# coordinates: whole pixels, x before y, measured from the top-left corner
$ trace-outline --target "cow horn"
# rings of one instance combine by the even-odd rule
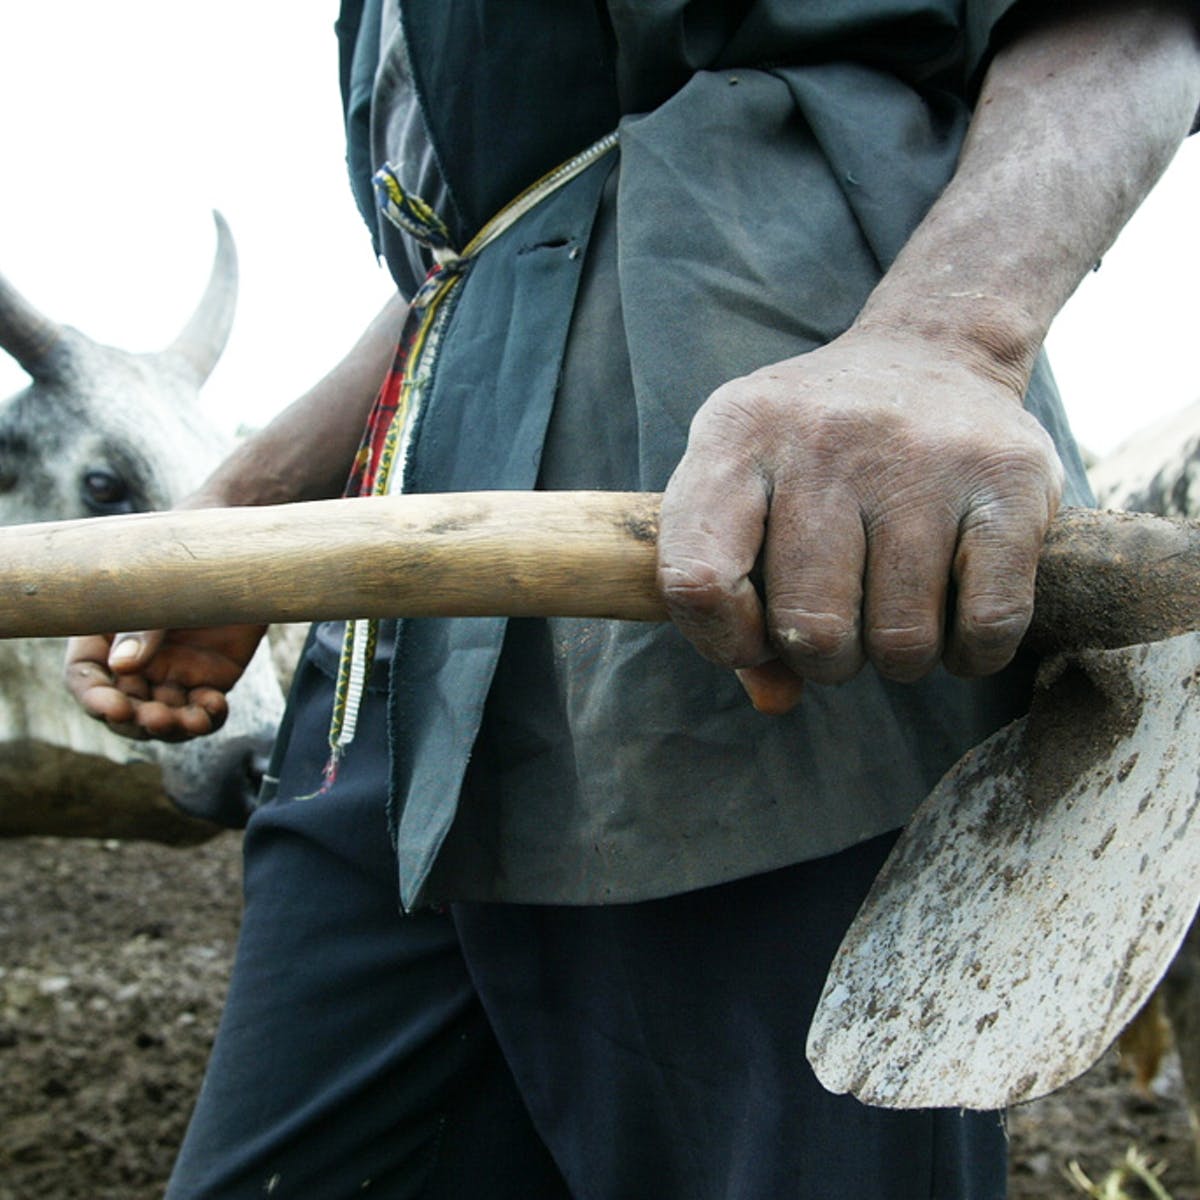
[[[237,294],[238,273],[236,249],[230,229],[222,215],[214,210],[213,214],[218,242],[210,277],[201,301],[186,326],[165,353],[183,360],[195,374],[197,383],[202,384],[208,377],[224,349],[232,326]]]
[[[50,320],[30,304],[4,277],[0,275],[0,346],[18,362],[22,368],[35,378],[47,379],[59,373],[61,366],[60,356],[52,353],[62,342],[64,330],[62,326]]]

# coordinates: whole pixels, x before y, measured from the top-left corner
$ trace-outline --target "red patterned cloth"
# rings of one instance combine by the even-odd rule
[[[369,415],[345,488],[345,496],[365,496],[374,494],[380,473],[380,466],[399,407],[412,348],[418,333],[418,324],[408,318],[403,329],[392,364],[380,388]]]

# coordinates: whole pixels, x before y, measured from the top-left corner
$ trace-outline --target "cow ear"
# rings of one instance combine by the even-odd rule
[[[207,379],[224,349],[232,326],[237,297],[238,275],[237,253],[229,226],[221,214],[214,210],[213,215],[217,233],[217,247],[208,284],[199,304],[186,326],[164,354],[186,364],[199,386]]]
[[[34,378],[45,380],[54,378],[63,371],[64,328],[46,317],[24,298],[4,277],[0,275],[0,346],[9,354]]]

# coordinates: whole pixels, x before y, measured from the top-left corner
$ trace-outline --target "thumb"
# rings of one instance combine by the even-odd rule
[[[736,675],[757,711],[769,715],[782,715],[792,710],[800,702],[804,687],[803,680],[777,659],[772,659],[762,664],[737,670]]]
[[[164,639],[165,631],[161,630],[149,630],[115,634],[107,660],[110,670],[117,674],[129,674],[142,669],[158,650]]]

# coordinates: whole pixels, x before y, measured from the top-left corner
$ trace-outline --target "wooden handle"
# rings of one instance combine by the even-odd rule
[[[0,637],[50,636],[100,631],[384,616],[575,615],[662,621],[666,615],[654,581],[659,499],[658,495],[584,492],[489,492],[346,499],[266,507],[162,512],[0,528]]]
[[[272,507],[164,512],[0,528],[0,637],[49,636],[102,631],[376,616],[586,616],[655,621],[667,617],[654,580],[660,495],[645,493],[557,492],[488,492],[335,500]],[[1075,646],[1115,646],[1155,640],[1200,627],[1200,526],[1193,522],[1075,509],[1062,512],[1049,532],[1039,571],[1035,618],[1029,641],[1042,650]]]

